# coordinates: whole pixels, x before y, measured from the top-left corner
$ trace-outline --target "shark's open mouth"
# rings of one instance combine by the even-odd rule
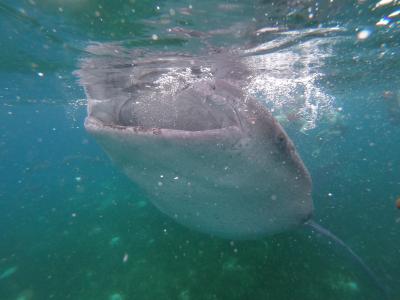
[[[118,125],[122,126],[170,129],[188,131],[200,131],[217,129],[221,129],[226,127],[239,125],[238,117],[233,106],[234,94],[229,97],[225,96],[231,93],[235,93],[235,89],[229,85],[207,80],[193,84],[190,88],[171,94],[162,94],[157,92],[149,93],[147,101],[139,101],[131,97],[116,109],[113,122]]]
[[[232,84],[230,77],[243,79],[241,75],[246,71],[245,67],[237,64],[232,70],[226,70],[231,64],[227,62],[216,69],[208,59],[201,59],[183,55],[174,55],[159,57],[138,58],[134,60],[128,59],[121,54],[113,58],[103,55],[97,56],[93,59],[87,59],[82,65],[81,69],[77,72],[88,96],[88,116],[95,119],[105,125],[116,126],[169,129],[187,131],[200,131],[220,129],[233,126],[240,126],[237,100],[244,97],[242,90],[239,83]],[[100,50],[93,46],[95,53]]]

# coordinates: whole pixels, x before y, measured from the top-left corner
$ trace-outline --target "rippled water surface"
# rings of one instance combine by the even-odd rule
[[[129,56],[135,61],[157,57],[182,57],[179,67],[173,66],[153,83],[159,91],[172,91],[199,79],[186,72],[185,59],[200,62],[202,78],[212,77],[214,62],[228,59],[227,70],[245,66],[247,71],[233,81],[246,95],[254,97],[267,106],[294,142],[313,179],[314,219],[340,237],[364,260],[387,290],[387,299],[400,299],[400,209],[400,166],[400,7],[398,1],[328,1],[180,1],[120,0],[116,1],[38,0],[20,1],[2,0],[0,6],[0,299],[10,300],[77,299],[105,300],[158,299],[386,299],[384,295],[360,266],[341,247],[306,227],[253,241],[231,241],[196,232],[179,225],[156,209],[138,185],[129,180],[112,162],[83,127],[86,111],[86,96],[75,74],[84,59],[100,57],[115,59]]]

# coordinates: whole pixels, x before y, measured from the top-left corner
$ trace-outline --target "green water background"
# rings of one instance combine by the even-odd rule
[[[400,194],[400,109],[391,95],[399,95],[399,31],[397,22],[382,28],[375,25],[379,19],[395,10],[395,5],[373,10],[375,2],[342,1],[334,9],[324,10],[324,1],[280,4],[206,1],[202,2],[176,1],[0,1],[0,67],[0,299],[307,299],[382,299],[382,294],[359,267],[339,248],[305,228],[256,241],[240,242],[223,240],[192,231],[175,223],[152,206],[140,189],[115,168],[93,139],[84,131],[85,103],[83,91],[72,74],[89,43],[118,41],[131,48],[140,47],[153,51],[197,51],[204,46],[196,38],[168,34],[166,28],[177,27],[205,32],[217,28],[259,28],[267,26],[284,26],[290,29],[299,29],[338,25],[345,28],[348,42],[338,45],[325,68],[326,80],[320,84],[333,97],[343,113],[343,126],[339,132],[330,123],[321,121],[315,129],[302,133],[291,123],[285,126],[309,169],[314,183],[315,219],[340,237],[357,252],[391,290],[391,299],[400,299],[400,214],[393,203]],[[244,35],[229,35],[210,40],[217,47],[253,43]],[[371,37],[361,43],[356,37],[360,29],[370,29]],[[310,9],[315,16],[309,19]]]

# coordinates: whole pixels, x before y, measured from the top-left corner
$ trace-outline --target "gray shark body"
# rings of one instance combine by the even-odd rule
[[[304,224],[312,216],[311,179],[294,146],[284,130],[267,109],[254,98],[245,94],[242,89],[248,70],[228,54],[205,58],[177,55],[137,57],[127,52],[97,46],[91,48],[98,56],[83,60],[78,74],[88,96],[88,115],[85,121],[85,127],[98,141],[116,164],[120,166],[129,177],[147,192],[151,201],[162,211],[184,225],[204,232],[227,238],[249,239],[284,231]]]

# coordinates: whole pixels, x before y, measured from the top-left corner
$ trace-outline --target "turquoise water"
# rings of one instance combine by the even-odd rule
[[[293,1],[231,1],[92,1],[30,0],[32,1],[0,1],[0,135],[0,299],[106,299],[384,299],[382,293],[360,267],[339,247],[305,227],[255,241],[229,241],[196,232],[177,224],[154,207],[145,194],[114,165],[83,127],[86,110],[85,95],[73,73],[78,67],[80,59],[92,55],[84,49],[94,43],[117,43],[123,47],[151,52],[177,52],[203,55],[211,50],[250,52],[248,63],[255,69],[247,90],[266,104],[288,132],[313,177],[314,219],[336,234],[358,253],[389,290],[389,299],[400,299],[400,212],[394,203],[400,195],[400,30],[396,4],[373,1]]]

